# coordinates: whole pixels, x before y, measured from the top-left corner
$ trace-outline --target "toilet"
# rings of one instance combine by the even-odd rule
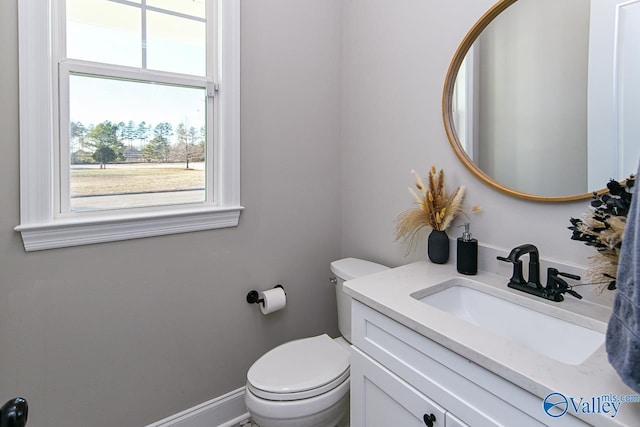
[[[338,326],[342,336],[334,339],[326,334],[287,342],[269,351],[258,359],[250,368],[247,374],[247,383],[245,389],[245,403],[253,421],[261,427],[320,427],[349,426],[349,381],[351,326],[351,297],[342,290],[344,281],[382,271],[389,267],[367,261],[353,258],[345,258],[331,263],[331,271],[336,276],[330,280],[335,285],[338,313]]]

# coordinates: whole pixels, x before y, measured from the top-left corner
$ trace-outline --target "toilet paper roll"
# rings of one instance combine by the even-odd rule
[[[264,303],[260,305],[261,312],[264,314],[269,314],[282,309],[286,306],[286,295],[284,291],[281,287],[278,287],[264,291],[259,292],[259,297],[264,300]]]

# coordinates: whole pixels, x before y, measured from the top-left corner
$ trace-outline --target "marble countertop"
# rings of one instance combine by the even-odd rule
[[[557,317],[569,319],[576,323],[604,333],[610,314],[608,307],[567,296],[562,303],[551,302],[507,287],[508,278],[481,271],[475,276],[460,275],[451,264],[439,265],[422,261],[345,282],[345,291],[358,300],[426,337],[472,361],[537,396],[542,400],[550,393],[558,392],[568,396],[590,398],[606,395],[639,395],[623,383],[607,361],[604,344],[579,365],[570,365],[559,362],[428,305],[411,296],[416,293],[421,296],[437,291],[439,284],[453,277],[463,277],[479,282],[478,287],[483,291]],[[575,414],[572,409],[568,412],[588,423],[599,426],[640,426],[640,403],[621,403],[615,418],[608,414]]]

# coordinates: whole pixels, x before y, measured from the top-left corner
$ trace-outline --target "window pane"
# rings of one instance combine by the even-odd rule
[[[206,76],[206,36],[205,23],[157,12],[147,11],[147,68],[152,69],[202,76]]]
[[[206,92],[204,88],[183,87],[72,74],[70,78],[70,185],[71,211],[77,211],[205,202],[205,156]]]
[[[179,13],[201,18],[205,18],[205,0],[183,0],[179,1],[173,0],[147,0],[146,4],[151,7],[156,7]]]
[[[67,57],[71,58],[136,67],[142,67],[142,45],[141,12],[139,7],[124,5],[105,0],[67,0],[66,6],[67,20]]]

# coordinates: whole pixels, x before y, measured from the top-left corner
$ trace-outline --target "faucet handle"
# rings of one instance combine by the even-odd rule
[[[560,276],[575,280],[581,280],[580,276],[558,271],[556,268],[549,267],[547,275],[547,285],[546,287],[547,293],[554,297],[556,301],[562,301],[562,294],[566,292],[567,293],[578,299],[582,299],[582,296],[575,291],[571,289],[567,282],[559,277]]]
[[[548,273],[548,277],[551,277],[556,278],[560,276],[575,280],[581,280],[581,277],[577,275],[572,274],[563,272],[561,272],[557,269],[552,267],[549,267],[547,271]]]
[[[553,269],[556,271],[557,276],[560,276],[569,278],[575,280],[581,280],[581,277],[577,275],[561,272],[560,273],[557,269]]]
[[[575,291],[571,289],[567,289],[566,292],[578,299],[582,299],[583,297]]]
[[[507,257],[497,256],[498,260],[506,262],[513,264],[513,272],[512,276],[510,280],[510,284],[518,285],[522,285],[526,284],[526,283],[523,277],[522,268],[522,261],[511,257],[505,258]]]
[[[558,276],[561,276],[569,278],[575,280],[581,280],[581,277],[577,275],[562,272],[558,272]],[[573,296],[578,299],[582,299],[583,298],[580,294],[570,288],[566,290],[567,293]]]

